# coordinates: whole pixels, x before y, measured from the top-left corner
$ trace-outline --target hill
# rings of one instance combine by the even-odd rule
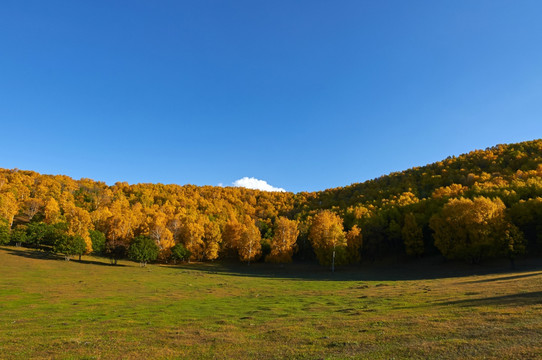
[[[161,261],[167,261],[171,256],[171,250],[177,243],[188,251],[191,260],[209,260],[235,258],[245,261],[283,261],[317,259],[322,263],[330,262],[332,250],[339,256],[334,261],[345,263],[388,256],[421,256],[439,252],[450,258],[459,258],[476,262],[488,257],[503,256],[512,259],[523,253],[538,254],[542,246],[542,139],[514,144],[501,145],[446,159],[436,163],[392,174],[358,184],[312,193],[292,193],[266,192],[241,188],[185,185],[139,184],[116,183],[113,187],[90,179],[75,180],[63,175],[44,175],[31,171],[1,169],[0,174],[0,216],[5,224],[0,227],[0,243],[19,243],[44,249],[67,249],[71,246],[55,247],[61,234],[84,239],[84,253],[106,253],[116,261],[124,256],[133,239],[138,236],[151,237],[158,247]],[[338,231],[319,233],[311,230],[319,221],[322,229],[334,226]],[[317,216],[324,211],[335,216]]]

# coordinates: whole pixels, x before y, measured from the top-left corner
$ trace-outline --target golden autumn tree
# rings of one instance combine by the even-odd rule
[[[258,228],[252,219],[251,220],[248,216],[243,225],[244,231],[242,232],[237,245],[237,249],[240,261],[247,262],[250,266],[250,262],[256,260],[261,254],[261,234]]]
[[[44,208],[44,221],[48,224],[55,224],[61,221],[61,212],[60,207],[58,203],[55,199],[51,197],[47,201]]]
[[[421,256],[424,251],[424,245],[422,229],[417,223],[415,215],[412,213],[407,213],[404,218],[404,224],[401,232],[404,243],[406,254],[412,256]]]
[[[330,265],[333,273],[336,264],[343,264],[347,262],[347,242],[343,228],[342,219],[336,214],[328,210],[324,210],[316,214],[312,222],[309,232],[309,237],[319,262],[322,265]]]
[[[0,217],[6,220],[10,229],[11,229],[15,215],[19,212],[19,205],[15,197],[11,192],[10,192],[0,194]]]
[[[222,234],[223,246],[223,250],[226,256],[230,257],[234,256],[240,242],[241,236],[244,230],[244,226],[234,218],[233,218],[224,225],[224,228]]]
[[[163,260],[169,258],[170,253],[171,249],[175,244],[172,232],[167,227],[168,220],[165,214],[158,210],[148,217],[146,225],[148,229],[149,237],[155,241],[159,249],[159,258]]]
[[[205,232],[204,228],[203,223],[199,217],[185,217],[182,222],[180,229],[180,238],[185,247],[191,254],[190,259],[195,260],[202,260],[204,255],[205,243],[203,239]]]
[[[441,213],[434,215],[430,221],[430,226],[434,231],[435,245],[445,257],[452,259],[463,259],[475,263],[486,257],[502,255],[507,255],[511,254],[510,246],[513,245],[519,252],[522,246],[522,235],[507,220],[505,216],[505,205],[499,198],[493,199],[480,196],[472,200],[463,198],[449,200],[444,206]]]
[[[28,220],[32,220],[35,215],[43,208],[44,204],[43,200],[38,198],[29,198],[24,202],[23,209],[24,214],[28,217]]]
[[[284,217],[278,217],[275,222],[274,229],[274,235],[271,242],[271,253],[266,257],[266,261],[280,263],[292,261],[292,256],[296,249],[296,241],[299,235],[298,225],[297,221],[288,219]]]
[[[354,225],[346,234],[348,258],[349,258],[349,262],[359,262],[361,259],[361,250],[363,243],[363,238],[361,230],[357,225]]]
[[[67,204],[64,210],[64,214],[68,225],[68,229],[67,234],[73,236],[78,236],[83,239],[86,245],[85,253],[89,253],[92,252],[92,242],[89,231],[93,229],[91,217],[89,213],[85,210],[81,208],[77,207],[73,204]]]
[[[220,249],[220,245],[222,241],[222,235],[220,230],[220,226],[216,222],[212,221],[207,221],[204,226],[204,244],[205,242],[204,251],[206,260],[214,260],[218,258]]]
[[[106,249],[106,253],[110,255],[111,259],[114,264],[124,255],[129,245],[130,240],[133,238],[133,233],[136,223],[134,214],[130,211],[129,202],[125,199],[118,199],[113,202],[109,210],[110,216],[105,219]]]
[[[91,216],[95,229],[103,233],[103,234],[107,234],[109,230],[110,219],[113,215],[109,208],[103,207],[91,212]],[[46,210],[47,212],[47,205]]]

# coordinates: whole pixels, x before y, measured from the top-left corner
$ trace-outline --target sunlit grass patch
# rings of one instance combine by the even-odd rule
[[[189,359],[237,358],[258,359],[298,358],[303,359],[326,358],[332,359],[355,358],[377,359],[402,358],[487,359],[541,357],[542,329],[542,264],[533,261],[518,265],[516,272],[500,264],[487,268],[448,264],[405,265],[395,271],[376,265],[342,269],[334,274],[313,265],[293,265],[278,269],[266,264],[236,265],[227,264],[151,265],[141,269],[137,263],[121,262],[121,266],[110,266],[107,259],[84,257],[82,263],[32,256],[32,250],[3,247],[0,251],[0,358],[13,359],[43,358],[100,359],[184,358]]]

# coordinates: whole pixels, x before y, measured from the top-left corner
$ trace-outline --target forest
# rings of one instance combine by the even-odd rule
[[[238,261],[248,263],[262,261],[269,262],[316,261],[322,265],[331,267],[392,257],[420,257],[441,254],[446,258],[476,263],[488,258],[503,257],[512,261],[519,256],[539,256],[542,251],[542,139],[512,144],[506,144],[447,158],[439,162],[394,173],[361,183],[312,193],[268,192],[235,187],[117,183],[112,186],[86,178],[77,180],[61,175],[45,175],[30,171],[14,169],[0,169],[0,243],[39,249],[64,255],[66,259],[87,254],[107,256],[114,265],[121,258],[129,258],[142,264],[153,261],[166,262]]]

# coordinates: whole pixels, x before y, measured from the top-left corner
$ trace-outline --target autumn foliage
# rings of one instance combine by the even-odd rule
[[[350,186],[311,193],[266,192],[241,188],[208,186],[117,183],[111,186],[89,179],[75,180],[63,175],[44,175],[29,171],[0,169],[0,242],[37,247],[49,251],[62,248],[66,254],[72,251],[57,241],[64,235],[78,240],[78,246],[86,253],[100,253],[111,258],[113,263],[127,255],[134,239],[143,236],[152,240],[158,248],[158,261],[171,261],[173,247],[180,244],[189,261],[209,261],[232,259],[248,263],[256,261],[285,262],[315,258],[322,264],[329,265],[334,260],[337,265],[393,256],[409,255],[415,257],[440,253],[449,258],[477,262],[489,257],[515,257],[526,252],[533,255],[542,254],[542,139],[515,144],[500,145],[484,150],[478,150],[432,164],[399,172]]]

